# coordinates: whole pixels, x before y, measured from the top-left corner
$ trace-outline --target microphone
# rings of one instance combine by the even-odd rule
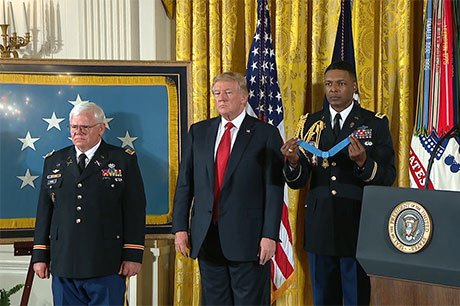
[[[430,156],[428,163],[427,172],[425,180],[425,184],[424,189],[428,189],[429,183],[429,179],[431,172],[432,167],[434,160],[434,158],[440,146],[443,142],[444,140],[457,137],[460,137],[460,122],[459,122],[453,126],[436,144]]]

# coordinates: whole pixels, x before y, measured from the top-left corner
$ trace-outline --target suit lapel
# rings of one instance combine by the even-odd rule
[[[76,160],[76,154],[75,147],[73,146],[71,146],[68,151],[67,158],[66,156],[65,164],[67,171],[71,173],[74,177],[78,178],[80,175],[80,174]]]
[[[338,142],[346,137],[347,137],[353,132],[360,126],[362,125],[363,121],[361,114],[361,107],[357,104],[355,103],[351,111],[343,125],[343,126],[339,135]]]
[[[207,165],[207,169],[208,179],[210,186],[214,186],[215,165],[214,158],[214,152],[216,139],[219,125],[220,121],[220,116],[212,119],[207,129],[206,134],[206,142],[204,150],[205,158]]]
[[[96,151],[94,155],[78,179],[83,180],[90,176],[94,173],[100,171],[101,168],[106,164],[109,159],[107,147],[105,142],[102,140],[100,145],[98,149]]]
[[[334,145],[338,143],[347,137],[359,127],[363,124],[363,119],[361,115],[361,108],[359,104],[355,103],[350,113],[347,117],[336,140],[332,127],[331,120],[331,116],[328,108],[323,111],[323,117],[326,124],[326,128],[323,132],[321,139],[321,143],[320,148],[323,150],[327,150],[331,149]]]
[[[334,135],[331,123],[331,118],[329,110],[329,108],[325,108],[327,109],[323,109],[322,120],[326,123],[326,127],[322,132],[320,140],[320,144],[319,146],[321,150],[326,151],[333,147],[335,143],[335,135]]]
[[[246,114],[246,115],[241,125],[231,152],[227,166],[222,187],[223,188],[229,179],[236,168],[251,138],[254,133],[253,124],[255,119]]]

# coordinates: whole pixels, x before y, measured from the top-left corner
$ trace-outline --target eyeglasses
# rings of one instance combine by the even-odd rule
[[[102,123],[97,123],[93,125],[69,125],[69,128],[70,132],[75,132],[73,131],[81,130],[81,132],[86,133],[92,128]]]

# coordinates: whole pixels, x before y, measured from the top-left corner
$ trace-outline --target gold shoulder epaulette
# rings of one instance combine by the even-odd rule
[[[380,119],[383,119],[386,115],[382,113],[378,112],[380,113],[376,113],[375,116],[376,117]]]
[[[136,152],[135,151],[128,148],[124,151],[128,154],[131,155],[132,155]]]
[[[54,154],[55,151],[54,150],[48,153],[44,156],[45,159]]]
[[[304,134],[304,126],[309,114],[307,113],[303,115],[302,115],[299,120],[298,123],[295,134],[295,137],[302,138]]]

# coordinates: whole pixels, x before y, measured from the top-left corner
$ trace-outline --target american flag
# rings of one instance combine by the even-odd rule
[[[278,82],[275,54],[273,44],[270,26],[269,8],[267,0],[258,0],[258,12],[257,27],[253,40],[248,61],[246,73],[246,77],[249,93],[249,100],[247,111],[249,114],[273,125],[277,127],[284,141],[285,138],[283,108],[281,94]],[[285,184],[284,191],[284,195],[282,219],[280,230],[280,235],[281,243],[277,243],[275,256],[271,262],[272,293],[271,295],[272,303],[286,290],[293,281],[294,277],[294,260],[291,227],[290,226],[288,210],[288,194],[287,187]]]
[[[352,27],[352,14],[353,0],[341,0],[341,8],[338,26],[337,29],[335,42],[332,57],[331,63],[339,61],[345,61],[353,65],[356,68],[355,61],[353,40]],[[329,104],[325,96],[324,98],[323,107],[325,109],[329,108]],[[358,93],[356,92],[353,97],[356,102],[360,103],[360,98]]]

